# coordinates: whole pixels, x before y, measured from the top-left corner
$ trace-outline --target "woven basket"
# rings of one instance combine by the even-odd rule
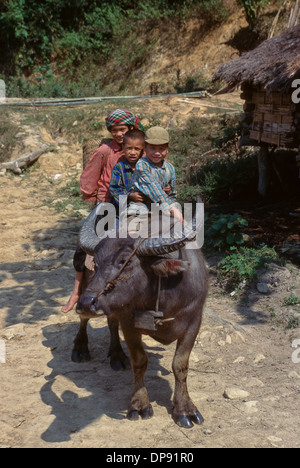
[[[92,155],[101,145],[105,144],[109,145],[112,141],[112,139],[108,138],[97,138],[99,139],[95,139],[87,140],[83,145],[83,168],[84,170],[89,161]]]
[[[102,140],[102,139],[97,138],[99,139],[95,139],[87,140],[83,145],[83,168],[84,170],[86,166],[89,161],[92,154],[98,149],[101,144]]]

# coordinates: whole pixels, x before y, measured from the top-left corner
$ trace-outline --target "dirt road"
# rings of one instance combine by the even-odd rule
[[[79,365],[71,362],[70,357],[74,337],[78,327],[78,319],[74,311],[64,316],[59,310],[67,299],[73,283],[72,255],[76,238],[70,231],[70,219],[67,213],[56,213],[53,208],[44,206],[42,201],[51,195],[54,199],[57,184],[80,172],[81,152],[80,147],[74,146],[41,157],[37,168],[22,177],[7,175],[0,177],[0,198],[1,208],[0,337],[6,348],[6,362],[0,363],[1,390],[0,447],[71,447],[142,448],[239,447],[299,447],[300,424],[298,410],[300,383],[300,365],[292,362],[293,341],[300,338],[300,329],[288,330],[270,317],[283,314],[282,299],[299,286],[298,270],[290,265],[280,277],[272,295],[263,295],[251,290],[248,303],[243,304],[220,293],[212,280],[210,295],[206,305],[204,322],[191,357],[189,377],[189,388],[191,396],[205,418],[203,426],[184,431],[174,424],[170,415],[174,382],[171,365],[175,345],[165,348],[146,337],[144,341],[149,358],[149,365],[146,381],[155,416],[149,421],[128,422],[125,416],[132,389],[132,371],[117,373],[111,370],[107,357],[109,333],[104,319],[91,321],[89,327],[91,362]]]

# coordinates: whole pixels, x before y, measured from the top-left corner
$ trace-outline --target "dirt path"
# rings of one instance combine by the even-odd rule
[[[0,447],[62,447],[151,448],[170,447],[179,448],[202,447],[299,447],[300,425],[298,411],[300,384],[300,364],[292,363],[292,341],[300,337],[299,328],[287,332],[282,325],[270,320],[270,315],[282,310],[282,298],[299,285],[298,271],[292,268],[282,276],[274,294],[266,297],[252,291],[247,306],[221,295],[213,283],[206,307],[204,322],[191,357],[189,380],[190,394],[205,418],[204,426],[185,431],[176,426],[170,416],[174,379],[170,369],[175,345],[165,348],[146,337],[144,341],[150,359],[146,382],[155,413],[154,418],[148,421],[128,422],[125,417],[132,387],[132,375],[130,371],[119,373],[112,372],[107,357],[109,335],[105,320],[91,321],[89,331],[92,359],[90,363],[78,365],[71,362],[70,357],[73,341],[79,324],[75,311],[65,316],[59,312],[68,297],[73,281],[72,253],[77,236],[66,232],[71,227],[68,214],[58,214],[51,208],[43,206],[41,201],[56,190],[56,184],[80,172],[80,147],[66,149],[40,157],[39,167],[23,177],[5,175],[0,178],[0,200],[1,208],[0,337],[6,348],[6,363],[0,363],[1,390]],[[229,399],[224,397],[224,390],[234,386],[239,391]],[[55,174],[64,174],[55,181]]]

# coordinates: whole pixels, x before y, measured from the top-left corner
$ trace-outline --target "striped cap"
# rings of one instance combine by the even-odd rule
[[[136,129],[142,130],[143,132],[144,128],[139,119],[139,118],[134,115],[129,111],[124,109],[117,109],[111,113],[105,120],[107,128],[110,129],[111,126],[121,125],[125,125],[132,126]]]

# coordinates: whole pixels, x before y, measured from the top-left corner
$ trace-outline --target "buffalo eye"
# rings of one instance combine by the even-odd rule
[[[126,264],[127,259],[122,259],[118,262],[118,266],[120,267],[124,266],[125,262]],[[131,261],[130,263],[129,261],[127,265],[130,265]]]

